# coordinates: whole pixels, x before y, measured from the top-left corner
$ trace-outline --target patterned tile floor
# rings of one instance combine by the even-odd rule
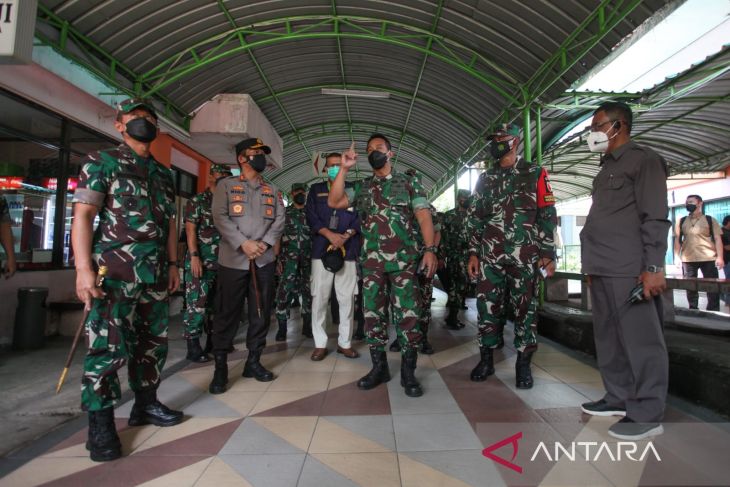
[[[299,337],[298,318],[286,344],[273,342],[273,329],[262,362],[278,376],[272,383],[261,383],[241,377],[245,352],[237,351],[229,356],[231,384],[227,393],[213,397],[207,391],[213,365],[191,365],[163,381],[159,393],[162,402],[185,411],[186,420],[175,428],[127,427],[130,402],[116,409],[117,422],[124,448],[124,458],[104,465],[90,461],[84,446],[86,429],[79,425],[53,446],[27,449],[2,460],[17,464],[17,468],[0,480],[2,486],[44,485],[163,486],[399,486],[602,485],[638,485],[648,462],[617,472],[609,465],[583,463],[570,466],[568,478],[561,461],[536,468],[531,481],[483,456],[481,449],[528,425],[549,430],[550,435],[568,440],[594,433],[607,440],[606,430],[613,420],[580,415],[580,403],[601,398],[603,391],[598,370],[543,339],[534,360],[535,387],[527,392],[514,388],[514,350],[510,347],[511,332],[507,331],[508,345],[496,354],[496,374],[484,383],[471,383],[467,376],[477,360],[474,301],[470,300],[471,309],[463,313],[468,325],[463,331],[451,332],[436,326],[431,335],[436,354],[419,356],[417,374],[426,392],[422,398],[408,398],[399,385],[399,354],[388,353],[393,381],[368,392],[358,390],[355,383],[370,367],[365,343],[355,344],[363,356],[354,360],[332,353],[322,362],[310,362],[313,342]],[[434,307],[434,323],[442,323],[444,295],[440,292]],[[671,408],[669,415],[682,422],[695,420]],[[509,449],[500,456],[509,460]]]

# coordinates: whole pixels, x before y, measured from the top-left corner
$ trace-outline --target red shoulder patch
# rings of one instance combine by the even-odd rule
[[[555,204],[556,200],[553,194],[546,169],[542,169],[537,184],[537,202],[538,208],[543,208],[547,206],[551,206]]]

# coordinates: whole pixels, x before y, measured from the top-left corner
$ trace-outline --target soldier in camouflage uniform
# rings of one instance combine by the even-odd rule
[[[422,272],[429,278],[433,277],[437,264],[433,225],[425,192],[416,178],[392,171],[390,159],[392,155],[391,144],[385,136],[375,133],[367,143],[368,160],[374,172],[373,177],[356,183],[352,188],[345,188],[346,173],[358,162],[353,146],[343,154],[341,168],[329,192],[328,203],[331,208],[346,208],[354,205],[361,214],[363,243],[361,254],[364,283],[363,287],[366,328],[373,369],[357,383],[361,389],[370,389],[390,379],[385,349],[388,343],[386,305],[390,301],[389,313],[395,326],[402,347],[401,384],[409,397],[422,396],[423,391],[414,374],[417,360],[417,348],[422,338],[416,307],[419,301],[415,272]],[[419,255],[414,235],[415,222],[418,222],[425,245],[421,250],[423,256],[419,263]]]
[[[214,224],[211,210],[213,194],[218,179],[232,175],[229,167],[218,164],[212,164],[208,176],[208,188],[188,201],[185,211],[185,222],[188,251],[185,262],[185,284],[186,307],[183,317],[185,328],[182,336],[187,340],[187,359],[199,363],[209,362],[210,358],[203,350],[200,344],[200,337],[205,327],[210,342],[210,325],[214,311],[214,294],[217,271],[218,248],[220,235]]]
[[[460,309],[464,308],[465,296],[468,285],[465,258],[468,248],[466,233],[465,234],[467,212],[469,207],[470,195],[469,190],[461,189],[458,192],[456,206],[448,215],[444,225],[444,252],[446,256],[446,265],[450,280],[450,285],[448,289],[448,299],[447,304],[448,314],[445,326],[450,329],[459,329],[465,326],[458,321],[458,314]]]
[[[279,245],[278,257],[282,271],[277,291],[276,304],[276,315],[278,323],[278,329],[275,339],[279,341],[285,341],[287,333],[288,308],[290,303],[301,295],[302,303],[301,313],[303,324],[302,333],[308,337],[312,337],[311,322],[311,311],[312,297],[310,291],[311,257],[311,233],[306,218],[305,208],[307,185],[303,183],[296,183],[291,186],[292,204],[286,209],[285,218],[285,227]]]
[[[151,105],[143,100],[128,100],[118,105],[115,127],[122,134],[124,142],[116,148],[91,154],[83,165],[74,199],[72,238],[77,273],[76,288],[78,297],[90,311],[86,323],[88,346],[82,381],[82,407],[89,414],[89,437],[87,445],[93,461],[107,461],[121,457],[121,446],[114,424],[113,408],[122,395],[116,371],[128,363],[129,384],[135,395],[135,402],[130,414],[129,425],[153,424],[159,426],[171,426],[182,422],[183,412],[170,410],[157,400],[156,393],[167,354],[168,310],[169,295],[179,287],[179,276],[176,264],[176,248],[175,193],[171,171],[155,160],[149,152],[150,144],[157,134],[157,117]],[[96,269],[104,265],[108,270],[102,288],[97,287]],[[98,214],[99,226],[93,232],[93,221]]]
[[[417,274],[420,303],[418,313],[418,325],[422,333],[421,349],[421,353],[429,355],[434,353],[433,348],[428,339],[428,335],[431,318],[431,300],[433,293],[433,277],[427,278],[422,272]],[[431,204],[430,209],[434,231],[434,245],[438,250],[441,239],[441,226],[439,217],[435,208]],[[420,228],[417,223],[414,226],[415,233],[414,235],[419,249],[424,248],[423,238],[420,231]],[[390,351],[396,352],[401,350],[400,343],[396,337],[389,347]],[[410,169],[405,173],[412,177],[418,177],[415,170]]]
[[[479,339],[481,360],[471,373],[471,381],[483,381],[494,372],[492,351],[498,346],[505,315],[504,306],[509,305],[514,313],[515,338],[514,345],[518,353],[516,364],[516,388],[529,389],[533,384],[530,366],[531,358],[537,347],[536,332],[536,278],[538,267],[550,277],[555,271],[553,235],[557,222],[554,197],[551,190],[546,170],[517,157],[517,148],[519,144],[519,127],[513,124],[505,124],[492,135],[491,153],[496,162],[494,166],[481,175],[472,202],[467,223],[467,231],[470,236],[468,269],[470,277],[477,279],[477,305],[479,317]],[[509,289],[509,301],[505,304],[505,293]]]
[[[5,251],[6,259],[5,265],[2,269],[2,272],[7,280],[15,274],[17,266],[14,249],[14,245],[12,231],[12,222],[10,217],[8,204],[4,196],[0,196],[0,243]]]

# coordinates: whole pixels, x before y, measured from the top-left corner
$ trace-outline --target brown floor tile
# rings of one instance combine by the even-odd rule
[[[380,415],[391,414],[391,411],[387,386],[383,384],[369,391],[364,391],[357,388],[356,381],[327,391],[321,413],[322,416],[374,415]]]
[[[233,433],[240,425],[244,419],[240,419],[215,427],[175,440],[147,449],[142,450],[133,454],[136,456],[150,456],[157,457],[173,455],[193,456],[197,455],[210,456],[217,455]]]

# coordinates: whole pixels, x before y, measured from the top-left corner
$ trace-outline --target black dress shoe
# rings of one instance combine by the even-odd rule
[[[162,427],[175,426],[183,421],[183,412],[173,410],[164,405],[157,400],[144,405],[135,402],[128,422],[129,426],[139,426],[147,424],[151,424]]]

